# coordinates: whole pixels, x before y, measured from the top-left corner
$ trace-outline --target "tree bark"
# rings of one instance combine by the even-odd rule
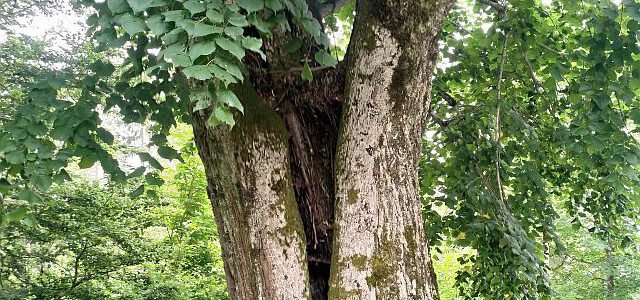
[[[230,297],[236,299],[438,299],[437,292],[421,215],[417,169],[420,152],[420,139],[424,130],[433,70],[437,56],[437,42],[442,23],[454,0],[412,1],[390,0],[359,1],[353,35],[344,67],[315,73],[313,84],[302,82],[298,74],[273,77],[271,69],[282,70],[290,61],[299,62],[299,58],[288,57],[278,48],[281,43],[266,41],[265,51],[269,57],[262,71],[253,70],[248,82],[235,89],[245,108],[245,115],[237,115],[237,125],[232,129],[207,127],[204,116],[196,113],[194,127],[195,141],[206,170],[209,194],[218,226]]]
[[[420,151],[420,140],[424,130],[433,70],[437,55],[437,42],[441,26],[452,1],[360,1],[349,56],[345,99],[337,154],[334,246],[329,299],[438,299],[437,291],[429,269],[430,259],[421,213],[417,170]]]
[[[246,115],[238,117],[238,124],[232,131],[224,127],[208,128],[203,117],[197,115],[194,130],[196,143],[206,171],[209,196],[211,200],[220,238],[229,294],[231,299],[310,299],[304,231],[293,192],[289,163],[287,133],[280,117],[270,108],[262,104],[250,85],[245,85],[236,91],[246,109]]]

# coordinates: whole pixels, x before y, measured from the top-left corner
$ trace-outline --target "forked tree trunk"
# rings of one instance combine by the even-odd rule
[[[206,169],[209,193],[220,235],[230,298],[238,299],[438,299],[421,215],[417,167],[428,104],[432,72],[437,55],[437,42],[442,23],[454,0],[371,0],[358,2],[356,20],[345,67],[314,74],[315,80],[310,84],[301,82],[298,75],[264,79],[265,71],[251,77],[259,93],[248,83],[236,89],[247,114],[237,116],[237,125],[232,129],[206,127],[204,117],[197,114],[194,131],[199,152]],[[284,51],[269,48],[267,63],[286,61],[277,56]]]

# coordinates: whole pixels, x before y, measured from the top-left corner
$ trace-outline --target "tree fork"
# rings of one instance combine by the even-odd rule
[[[218,224],[231,299],[437,299],[437,292],[421,217],[417,178],[420,138],[424,129],[433,67],[436,59],[438,34],[443,20],[453,1],[363,1],[359,3],[354,32],[344,67],[316,70],[313,83],[302,82],[298,72],[286,72],[300,61],[283,53],[281,47],[288,38],[278,35],[266,40],[264,48],[269,59],[250,68],[250,80],[234,89],[246,108],[244,116],[237,116],[237,125],[231,130],[223,128],[208,128],[203,117],[195,116],[194,132],[199,152],[206,168],[209,194]],[[381,17],[379,11],[393,12]]]

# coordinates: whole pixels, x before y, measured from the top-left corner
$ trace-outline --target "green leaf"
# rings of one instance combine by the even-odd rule
[[[185,53],[177,53],[179,54],[165,55],[165,58],[170,60],[173,65],[177,67],[189,67],[193,65],[193,64],[189,56]]]
[[[163,184],[164,184],[164,180],[160,178],[157,174],[151,173],[149,173],[145,175],[145,181],[148,183],[146,184],[159,186]]]
[[[175,159],[179,157],[180,156],[178,152],[174,149],[170,147],[166,146],[160,146],[158,149],[158,155],[163,158],[168,159]]]
[[[184,53],[185,49],[185,46],[181,43],[176,43],[178,44],[173,44],[161,50],[158,55],[161,57],[164,56],[168,55],[172,55]]]
[[[244,113],[244,109],[242,104],[235,94],[230,90],[222,88],[216,91],[216,93],[217,99],[222,102],[229,106],[237,109],[242,113]]]
[[[199,57],[208,55],[214,52],[216,48],[216,44],[215,41],[209,41],[207,42],[203,42],[197,43],[192,45],[189,52],[189,57],[190,57],[192,61],[194,61]]]
[[[236,57],[240,60],[245,56],[245,52],[244,49],[235,42],[225,38],[215,38],[216,44]]]
[[[301,76],[304,80],[307,80],[308,82],[312,82],[313,78],[313,75],[309,65],[307,62],[305,62]]]
[[[243,75],[240,69],[236,64],[229,61],[225,59],[218,57],[216,57],[215,60],[216,65],[220,66],[221,67],[227,71],[228,73],[232,75],[236,78],[241,81],[243,80]]]
[[[147,152],[139,152],[138,154],[142,161],[144,162],[148,162],[150,165],[152,167],[159,170],[163,170],[163,168],[161,164]]]
[[[625,8],[629,16],[638,22],[640,22],[640,3],[629,1],[629,3],[627,3]]]
[[[176,21],[184,19],[184,11],[182,10],[174,10],[172,11],[168,11],[161,14],[165,17],[165,22],[176,22]]]
[[[159,198],[158,194],[155,190],[151,190],[151,189],[146,191],[147,198],[155,200],[158,200]]]
[[[260,17],[255,14],[251,14],[247,19],[248,22],[255,28],[262,33],[267,35],[271,35],[270,24],[266,22]]]
[[[211,79],[213,76],[208,67],[204,65],[193,65],[182,70],[183,74],[188,78],[194,78],[200,80],[204,80]]]
[[[142,176],[146,170],[146,167],[143,166],[136,168],[134,171],[127,175],[128,178],[136,178]]]
[[[636,108],[633,108],[629,113],[629,118],[635,122],[636,124],[640,124],[640,109]]]
[[[211,106],[211,102],[210,99],[206,98],[202,98],[202,99],[196,101],[196,103],[193,108],[193,110],[194,112],[206,109],[210,107]]]
[[[220,27],[209,25],[208,24],[196,23],[194,26],[192,37],[200,37],[209,35],[222,33],[222,28]]]
[[[47,128],[44,124],[40,123],[35,123],[37,124],[31,124],[27,127],[27,131],[31,134],[35,136],[42,136],[47,134],[48,133],[48,129]]]
[[[244,34],[244,30],[242,27],[228,26],[224,28],[224,33],[228,36],[234,39],[236,39]]]
[[[31,179],[31,183],[32,183],[34,187],[43,192],[47,191],[49,189],[53,182],[52,178],[48,176],[40,175],[33,175]]]
[[[262,10],[264,8],[264,4],[263,0],[237,0],[235,3],[242,8],[243,8],[249,13],[250,13]]]
[[[109,9],[114,15],[117,14],[129,11],[129,7],[127,4],[126,0],[107,0],[107,6]]]
[[[161,41],[162,40],[164,44],[169,45],[176,43],[182,39],[184,35],[182,34],[186,31],[182,28],[175,28],[161,37]]]
[[[140,196],[144,193],[145,187],[144,189],[144,185],[140,185],[140,186],[130,193],[129,196],[132,198],[136,198]]]
[[[100,60],[99,60],[89,65],[89,69],[94,72],[97,76],[110,76],[115,71],[115,67],[110,63],[108,62],[106,63]]]
[[[242,43],[243,47],[249,50],[256,52],[261,52],[261,48],[263,43],[261,39],[256,38],[252,37],[245,37],[242,39]]]
[[[68,172],[64,169],[61,169],[53,178],[55,183],[60,184],[62,184],[67,181],[71,181],[71,177]]]
[[[78,164],[78,165],[80,168],[81,169],[85,169],[90,168],[97,162],[97,158],[96,156],[92,154],[88,154],[88,155],[83,156]]]
[[[254,52],[258,53],[263,60],[267,60],[267,55],[259,48],[262,48],[262,40],[252,37],[244,37],[242,40],[242,46]]]
[[[185,9],[189,10],[192,16],[206,10],[206,5],[203,3],[199,1],[195,0],[189,0],[183,3],[183,5]]]
[[[141,19],[136,17],[131,14],[127,13],[119,17],[117,21],[131,37],[137,33],[143,32],[147,29],[145,22]]]
[[[114,137],[110,132],[103,128],[98,128],[96,131],[97,135],[101,140],[110,145],[112,145],[114,141]]]
[[[280,11],[283,7],[282,3],[278,0],[266,0],[265,2],[265,6],[268,8],[272,9],[274,11]]]
[[[162,16],[160,15],[154,15],[152,16],[146,20],[146,23],[148,27],[154,34],[159,35],[163,34],[169,31],[169,27],[168,27],[167,23],[164,22]]]
[[[51,137],[52,138],[59,141],[65,141],[70,138],[73,134],[73,129],[69,126],[62,126],[58,127],[54,127],[50,133]]]
[[[0,138],[0,153],[4,153],[16,150],[17,148],[15,142],[11,140],[10,136],[7,133]]]
[[[245,16],[234,12],[235,13],[231,13],[228,17],[228,22],[232,25],[240,27],[247,27],[249,24]]]
[[[42,198],[30,188],[24,188],[18,193],[18,198],[29,202],[30,203],[37,203],[42,201]]]
[[[211,65],[210,64],[209,69],[214,76],[218,79],[220,80],[227,86],[232,83],[236,83],[238,82],[235,77],[234,77],[225,70],[220,67],[216,65]]]
[[[315,53],[315,60],[320,64],[324,66],[333,67],[335,67],[338,63],[336,59],[329,54],[328,52],[323,49]]]
[[[8,224],[12,222],[18,222],[26,218],[28,214],[28,209],[25,207],[18,207],[5,213],[2,217],[3,224]]]
[[[312,36],[317,36],[321,34],[321,27],[317,20],[313,18],[306,18],[301,21],[301,22],[305,31],[311,35]]]
[[[233,115],[230,111],[219,105],[214,109],[214,111],[209,118],[207,122],[208,126],[214,127],[222,123],[228,124],[232,129],[235,124],[234,120]]]
[[[134,12],[135,13],[141,12],[149,8],[154,7],[158,7],[163,6],[167,4],[165,0],[127,0],[130,6]]]
[[[213,23],[215,24],[218,23],[223,23],[224,21],[224,15],[216,10],[212,9],[208,9],[206,13],[206,17]]]
[[[5,160],[10,164],[16,165],[21,164],[25,162],[25,156],[23,151],[21,150],[15,150],[5,154]]]

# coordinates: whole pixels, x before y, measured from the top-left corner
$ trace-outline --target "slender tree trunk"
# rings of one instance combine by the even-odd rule
[[[357,3],[357,16],[345,66],[316,72],[311,84],[302,81],[297,73],[275,77],[270,70],[281,70],[290,63],[299,64],[299,58],[292,58],[279,49],[278,36],[266,43],[267,64],[258,66],[262,71],[253,69],[249,82],[235,89],[245,107],[245,115],[237,115],[237,125],[232,129],[207,127],[203,116],[195,114],[194,132],[198,149],[206,170],[208,189],[219,231],[230,297],[238,299],[438,299],[437,292],[421,215],[417,168],[437,49],[438,34],[453,0],[371,0]]]
[[[607,247],[605,251],[607,268],[607,274],[606,281],[607,293],[610,297],[614,297],[615,279],[614,273],[616,267],[613,261],[613,245],[610,237],[607,237]]]

